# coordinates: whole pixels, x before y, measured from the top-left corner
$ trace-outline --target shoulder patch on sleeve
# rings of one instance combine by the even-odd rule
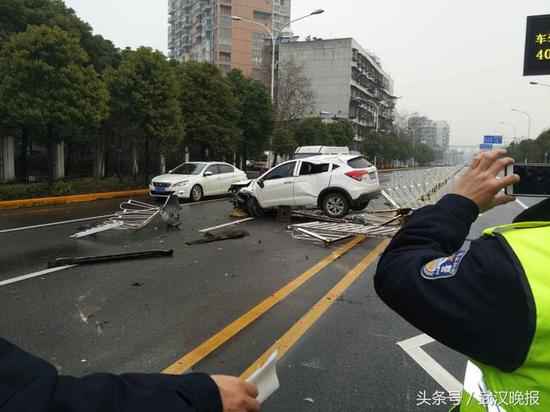
[[[429,280],[434,280],[448,278],[455,276],[458,270],[461,261],[465,255],[467,251],[460,251],[450,256],[441,258],[432,261],[428,263],[422,267],[421,272],[422,277]]]

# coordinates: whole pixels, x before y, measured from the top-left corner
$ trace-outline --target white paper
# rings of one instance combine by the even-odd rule
[[[257,385],[259,394],[257,399],[261,404],[279,388],[279,382],[276,371],[278,352],[276,349],[270,356],[264,365],[253,373],[246,381]]]

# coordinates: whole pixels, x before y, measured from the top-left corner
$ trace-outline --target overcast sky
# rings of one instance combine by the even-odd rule
[[[484,134],[498,132],[513,137],[513,128],[499,124],[505,122],[516,125],[518,136],[527,135],[527,116],[509,111],[513,108],[528,112],[532,118],[531,138],[550,127],[550,87],[530,86],[529,80],[550,84],[550,76],[523,77],[523,56],[525,37],[525,19],[527,15],[550,14],[550,2],[546,0],[388,0],[381,1],[361,0],[292,0],[292,18],[300,17],[318,8],[326,9],[325,13],[299,22],[292,27],[295,34],[303,37],[309,34],[322,38],[353,37],[366,49],[376,54],[380,59],[384,68],[394,79],[395,86],[394,95],[403,97],[398,102],[398,110],[407,114],[417,112],[436,120],[446,120],[451,124],[451,144],[478,144]],[[146,45],[167,52],[167,0],[65,0],[68,6],[74,8],[79,16],[91,24],[96,32],[110,39],[119,47]]]

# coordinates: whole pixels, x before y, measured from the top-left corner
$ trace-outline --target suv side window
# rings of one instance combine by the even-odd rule
[[[262,180],[272,180],[276,179],[292,177],[297,162],[290,162],[285,164],[284,164],[277,167],[268,173]]]
[[[302,162],[299,175],[301,176],[306,175],[318,174],[328,172],[330,167],[330,164],[326,163],[320,164],[315,164],[308,162]]]

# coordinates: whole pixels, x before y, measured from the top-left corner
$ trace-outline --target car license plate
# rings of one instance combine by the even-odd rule
[[[157,186],[156,191],[160,193],[164,193],[165,192],[165,188],[163,187],[158,187]]]

